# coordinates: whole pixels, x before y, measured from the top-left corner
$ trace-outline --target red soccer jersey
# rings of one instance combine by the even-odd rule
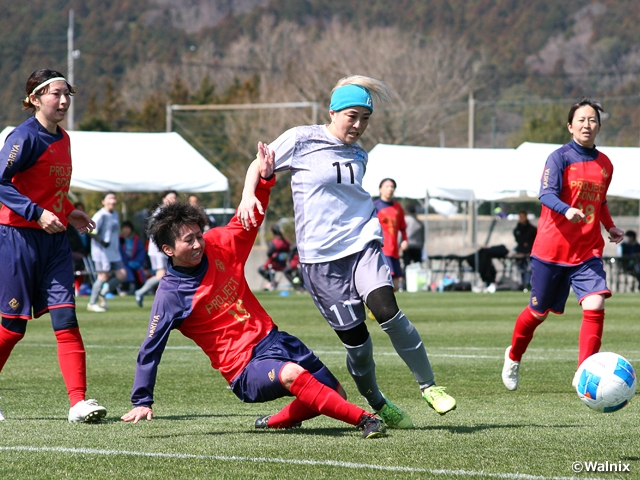
[[[0,197],[4,204],[0,211],[0,224],[10,225],[16,227],[40,228],[36,221],[42,211],[36,212],[36,206],[54,213],[65,226],[68,222],[66,217],[75,208],[67,198],[72,171],[69,135],[58,126],[59,133],[52,134],[39,124],[35,118],[31,118],[11,132],[7,138],[0,157],[6,157],[7,162],[4,167],[2,182],[8,187]],[[13,175],[9,183],[7,177]]]
[[[381,225],[383,233],[383,252],[387,257],[400,258],[398,239],[398,233],[401,233],[403,240],[406,240],[406,226],[404,212],[401,205],[396,202],[388,203],[378,198],[374,203],[379,221]]]
[[[160,282],[152,308],[148,333],[139,351],[132,398],[133,405],[152,405],[157,368],[171,331],[176,328],[184,335],[194,341],[209,357],[212,367],[218,370],[230,384],[241,372],[252,358],[254,348],[275,326],[271,318],[258,301],[248,286],[244,272],[245,264],[255,241],[258,229],[245,230],[235,216],[227,226],[208,230],[204,235],[205,243],[205,258],[193,274],[184,274],[168,265],[167,272]],[[261,180],[256,190],[257,197],[266,208],[270,189],[275,183],[275,177],[269,181]],[[261,223],[263,215],[256,215]]]
[[[577,265],[593,257],[602,257],[604,242],[601,230],[602,213],[613,172],[613,166],[608,157],[597,150],[584,148],[573,142],[562,147],[551,154],[546,163],[541,184],[540,197],[547,194],[552,194],[571,207],[580,209],[586,216],[585,221],[574,223],[567,220],[565,216],[543,205],[538,226],[538,232],[532,250],[532,256],[542,261],[564,265]]]

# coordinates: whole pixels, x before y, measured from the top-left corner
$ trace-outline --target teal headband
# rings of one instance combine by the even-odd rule
[[[330,110],[335,111],[340,111],[350,107],[363,107],[369,109],[372,114],[373,112],[373,105],[372,98],[368,90],[360,85],[350,84],[337,88],[332,94],[330,106]]]

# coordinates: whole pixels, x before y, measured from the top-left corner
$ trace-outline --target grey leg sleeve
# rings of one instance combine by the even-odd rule
[[[421,338],[414,326],[400,310],[393,318],[379,325],[387,333],[396,351],[412,372],[421,389],[434,384],[434,375],[425,349]]]
[[[159,280],[157,277],[153,276],[146,280],[144,284],[140,289],[136,291],[137,294],[142,295],[146,294],[147,292],[151,290],[159,284]]]
[[[96,304],[98,300],[102,286],[104,282],[100,279],[96,279],[92,286],[92,289],[89,303],[92,304]]]
[[[382,395],[377,384],[375,372],[375,364],[373,356],[373,347],[370,335],[364,344],[357,346],[351,346],[344,344],[347,352],[347,357],[346,362],[348,370],[357,386],[359,393],[364,396],[368,403],[374,407],[384,402]]]

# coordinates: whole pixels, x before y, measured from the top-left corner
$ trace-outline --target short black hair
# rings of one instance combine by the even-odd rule
[[[392,182],[394,188],[397,188],[397,185],[395,180],[391,178],[385,178],[382,180],[381,181],[379,185],[379,188],[381,188],[384,183],[388,181]]]
[[[576,110],[584,106],[590,106],[595,110],[598,122],[598,125],[601,125],[601,119],[600,112],[604,111],[600,103],[591,100],[585,97],[571,106],[568,116],[568,124],[572,124],[572,123]]]
[[[633,230],[627,230],[624,234],[624,235],[629,237],[632,238],[636,238],[636,232]]]
[[[176,240],[180,233],[180,228],[184,225],[198,225],[202,231],[205,225],[208,225],[208,219],[203,209],[180,201],[178,201],[172,204],[159,206],[150,217],[146,230],[147,236],[155,243],[159,250],[162,250],[162,245],[168,245],[173,248]]]

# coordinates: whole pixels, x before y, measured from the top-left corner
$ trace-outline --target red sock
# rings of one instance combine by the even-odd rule
[[[509,355],[510,359],[519,363],[520,361],[534,335],[535,329],[544,321],[536,318],[527,306],[520,314],[517,319],[514,328],[511,345],[512,345]]]
[[[269,428],[287,428],[299,422],[313,418],[320,414],[309,408],[300,399],[296,399],[287,405],[279,412],[271,416],[268,421]]]
[[[1,372],[12,351],[15,346],[24,336],[24,334],[16,333],[11,331],[0,325],[0,370]]]
[[[58,358],[60,367],[67,389],[71,406],[85,399],[86,385],[86,356],[81,335],[78,327],[75,328],[57,331],[55,333],[57,339],[58,349]]]
[[[603,326],[605,313],[604,309],[600,310],[584,310],[582,323],[579,336],[579,352],[578,365],[582,364],[584,360],[593,354],[598,352],[601,346],[601,342],[603,331]]]
[[[311,410],[355,426],[359,424],[363,415],[372,415],[361,408],[345,400],[335,391],[315,379],[312,374],[305,370],[292,382],[290,390],[304,406]]]

